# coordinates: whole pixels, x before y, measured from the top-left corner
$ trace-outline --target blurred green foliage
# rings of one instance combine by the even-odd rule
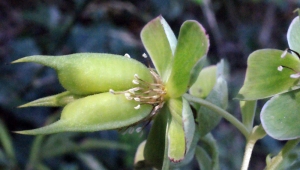
[[[203,24],[210,36],[211,44],[208,57],[213,64],[217,63],[221,58],[227,59],[231,67],[231,75],[229,79],[229,98],[232,99],[236,95],[244,80],[247,56],[253,51],[262,48],[271,48],[284,49],[288,46],[286,40],[286,33],[289,23],[295,15],[291,12],[300,5],[300,1],[266,0],[234,0],[230,1],[220,0],[163,0],[149,0],[145,1],[133,0],[82,0],[50,1],[32,0],[24,1],[12,0],[0,2],[0,72],[0,140],[0,169],[30,169],[32,164],[37,160],[36,169],[131,169],[135,150],[148,132],[148,125],[144,129],[142,135],[136,133],[124,135],[115,131],[109,131],[89,133],[63,134],[42,137],[26,136],[11,133],[14,131],[41,127],[50,115],[55,115],[59,110],[55,108],[36,108],[16,109],[17,106],[41,97],[55,94],[62,91],[53,70],[35,64],[13,65],[8,64],[14,60],[25,56],[37,54],[50,55],[59,55],[80,52],[96,52],[122,54],[128,53],[134,58],[140,59],[145,50],[141,43],[139,35],[142,28],[147,22],[161,13],[177,34],[181,24],[188,19],[194,19]],[[223,170],[238,169],[242,159],[244,140],[234,127],[227,122],[222,121],[213,132],[220,152],[220,164]],[[256,164],[250,164],[250,169],[262,169],[265,165],[265,154],[271,152],[275,154],[282,144],[270,138],[266,137],[258,143],[254,150],[252,160]],[[236,116],[240,115],[237,101],[230,101],[228,110]],[[195,161],[188,169],[197,169],[198,165]],[[232,159],[227,153],[234,153],[239,159]],[[258,111],[261,106],[263,102],[258,102]],[[56,152],[58,148],[65,148],[59,152]]]

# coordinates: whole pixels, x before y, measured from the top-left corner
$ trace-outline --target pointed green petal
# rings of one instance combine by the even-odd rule
[[[171,63],[176,46],[177,42],[176,38],[173,32],[170,27],[167,23],[162,16],[158,16],[158,17],[149,22],[143,29],[141,32],[141,38],[144,45],[151,58],[154,65],[159,74],[164,82],[166,81],[169,75],[169,71],[168,70],[170,66],[168,65]]]
[[[75,95],[67,91],[65,92],[64,92],[54,95],[38,99],[20,106],[19,107],[19,108],[28,107],[46,106],[56,107],[59,106],[64,106],[71,102],[77,100],[75,99],[81,98],[81,96]]]
[[[300,113],[299,115],[300,107],[300,90],[296,90],[283,94],[277,95],[272,98],[266,103],[262,109],[261,114],[261,120],[263,127],[268,135],[276,139],[281,140],[289,140],[294,139],[300,137],[300,124],[299,126],[300,118]]]
[[[195,21],[187,21],[183,23],[183,24],[180,30],[178,41],[172,66],[171,74],[167,82],[166,87],[167,93],[170,97],[175,98],[179,97],[187,91],[189,82],[191,77],[191,72],[194,66],[198,61],[199,59],[207,54],[209,45],[209,41],[204,28],[203,29],[202,25]]]
[[[258,50],[249,55],[248,64],[245,81],[243,86],[236,97],[241,100],[255,100],[270,97],[276,94],[286,92],[295,89],[299,89],[298,81],[300,80],[294,78],[290,78],[291,74],[295,74],[296,72],[300,72],[300,63],[299,58],[289,53],[286,54],[284,58],[280,58],[284,51],[272,49],[265,49],[261,50]],[[281,65],[294,69],[283,68],[283,70],[279,72],[278,67]]]
[[[300,19],[298,15],[296,18],[294,18],[289,27],[287,34],[287,38],[289,46],[291,49],[297,51],[299,54],[300,50]]]

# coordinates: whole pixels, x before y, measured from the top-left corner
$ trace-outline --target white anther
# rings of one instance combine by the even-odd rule
[[[281,72],[283,69],[283,67],[282,66],[278,66],[277,70]]]
[[[129,93],[124,93],[125,97],[131,97],[131,94]]]
[[[128,58],[131,58],[129,54],[127,52],[124,56]]]
[[[144,53],[143,52],[142,57],[147,58],[148,57],[146,53]]]
[[[286,55],[288,51],[289,50],[286,50],[281,54],[281,58],[284,58]]]
[[[140,79],[139,78],[138,74],[134,74],[134,78],[136,79]]]
[[[142,101],[141,100],[139,97],[135,97],[134,100],[138,102]]]
[[[132,80],[133,85],[134,84],[137,84],[138,86],[139,82],[139,81],[134,79],[135,80]]]
[[[136,88],[132,88],[127,91],[134,94],[135,94],[135,92],[140,90],[140,88],[138,87],[134,87]]]
[[[140,105],[138,105],[133,108],[137,110],[140,109]]]
[[[291,73],[290,78],[294,78],[295,79],[300,78],[300,73],[295,73],[297,74],[292,74]]]
[[[155,95],[151,97],[154,99],[158,99],[159,97],[160,96]]]
[[[109,91],[110,93],[115,94],[115,91],[113,89],[109,89]]]

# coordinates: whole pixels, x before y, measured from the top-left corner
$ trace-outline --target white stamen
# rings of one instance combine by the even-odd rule
[[[132,80],[133,85],[134,84],[138,84],[137,85],[139,84],[138,80],[134,80],[136,79]]]
[[[283,69],[283,67],[282,66],[278,66],[277,70],[281,72]]]
[[[127,52],[124,56],[128,58],[131,58],[129,54]]]
[[[294,79],[300,78],[300,73],[295,73],[297,74],[292,74],[291,73],[290,78],[296,78]]]
[[[133,108],[137,110],[140,109],[140,105],[138,105]]]
[[[286,55],[288,51],[289,50],[286,50],[281,54],[281,58],[284,58]]]
[[[142,101],[141,100],[139,97],[135,97],[134,100],[138,102]]]
[[[136,88],[132,88],[127,91],[134,94],[135,94],[135,92],[140,90],[140,88],[138,87],[134,87]]]
[[[144,53],[143,52],[142,57],[147,58],[148,57],[146,53]]]
[[[109,89],[109,91],[110,93],[115,94],[115,91],[113,89]]]

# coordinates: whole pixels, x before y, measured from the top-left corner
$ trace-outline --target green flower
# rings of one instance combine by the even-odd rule
[[[163,90],[163,98],[154,110],[157,111],[156,116],[146,143],[144,147],[144,156],[146,163],[153,165],[160,169],[163,165],[163,160],[167,157],[172,163],[177,163],[182,161],[189,150],[194,137],[195,125],[193,114],[189,104],[182,96],[194,82],[198,76],[200,70],[199,67],[201,64],[201,58],[207,54],[209,45],[209,41],[204,29],[197,21],[187,21],[183,23],[180,30],[178,40],[176,38],[173,32],[163,17],[159,16],[147,24],[143,29],[141,33],[142,41],[146,49],[149,54],[161,81],[161,90]]]

